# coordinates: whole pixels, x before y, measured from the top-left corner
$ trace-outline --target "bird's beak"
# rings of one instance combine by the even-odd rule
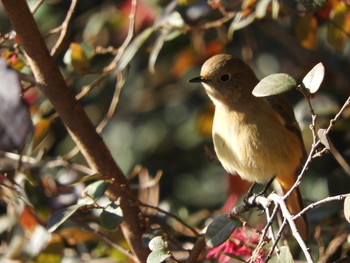
[[[187,82],[194,83],[200,83],[205,82],[205,79],[201,77],[198,77],[191,79]]]

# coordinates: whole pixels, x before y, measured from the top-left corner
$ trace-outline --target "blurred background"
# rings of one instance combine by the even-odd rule
[[[350,94],[350,47],[348,39],[350,32],[350,10],[347,1],[331,0],[312,10],[294,1],[272,1],[278,4],[278,14],[269,1],[189,1],[138,0],[135,22],[135,36],[121,58],[123,78],[117,81],[115,70],[80,99],[87,113],[96,125],[100,123],[110,107],[118,83],[125,82],[120,88],[118,103],[110,119],[101,134],[118,164],[126,175],[133,175],[140,165],[148,170],[153,178],[161,170],[162,176],[159,183],[160,195],[160,206],[196,224],[207,219],[215,211],[221,213],[230,193],[234,195],[231,205],[246,191],[248,185],[237,178],[230,178],[215,158],[211,136],[213,106],[204,91],[199,85],[189,84],[188,80],[199,75],[201,64],[211,56],[218,53],[229,53],[240,57],[252,66],[260,79],[270,74],[281,72],[289,74],[300,82],[309,70],[321,61],[326,69],[325,78],[320,89],[311,101],[318,118],[317,127],[328,127],[329,121],[339,110]],[[112,61],[128,34],[132,1],[91,0],[78,1],[71,19],[66,36],[54,57],[73,92],[77,94],[101,76],[104,67]],[[330,138],[341,157],[342,167],[331,153],[314,160],[306,173],[301,187],[306,204],[330,196],[349,192],[350,186],[349,168],[346,163],[350,162],[350,110],[346,109],[330,134]],[[44,153],[44,159],[52,160],[69,155],[69,162],[85,164],[82,156],[69,154],[75,147],[51,106],[37,89],[33,88],[24,93],[36,126],[35,135],[36,140],[32,157]],[[33,184],[26,184],[28,198],[42,209],[42,214],[50,214],[50,209],[56,209],[75,203],[80,189],[70,190],[64,195],[60,188],[53,189],[51,184],[64,185],[78,180],[85,174],[70,167],[54,165],[35,166],[27,175]],[[56,43],[59,35],[54,31],[65,19],[72,2],[61,0],[46,0],[38,7],[34,15],[50,50]],[[302,129],[306,147],[310,150],[312,143],[312,136],[309,128],[311,117],[307,102],[297,90],[287,93]],[[6,35],[13,29],[2,7],[0,13],[0,31],[4,39],[1,48],[4,57],[8,58],[16,54],[16,64],[25,61],[21,53]],[[323,219],[338,222],[342,203],[331,203],[311,211],[309,218],[313,225],[321,224]],[[32,9],[41,1],[27,1]],[[30,69],[25,65],[19,70],[30,74]],[[11,167],[8,159],[3,158],[3,164]],[[48,187],[38,191],[36,185]],[[265,8],[260,2],[268,3]],[[254,9],[256,16],[251,17]],[[130,181],[136,184],[136,179]]]

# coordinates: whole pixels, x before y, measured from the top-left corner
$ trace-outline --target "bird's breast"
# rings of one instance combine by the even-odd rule
[[[300,163],[301,158],[303,154],[299,139],[296,135],[284,127],[284,126],[272,113],[268,115],[264,110],[249,114],[240,112],[220,110],[216,109],[214,118],[213,129],[213,138],[215,150],[219,160],[227,172],[232,174],[237,172],[243,179],[260,183],[266,183],[274,176],[280,176],[289,175],[295,172]]]

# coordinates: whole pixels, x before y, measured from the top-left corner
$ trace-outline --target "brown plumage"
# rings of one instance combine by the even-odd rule
[[[297,122],[296,122],[292,107],[284,97],[280,95],[266,98],[259,98],[252,95],[252,91],[255,86],[259,82],[251,68],[239,58],[229,55],[221,54],[212,57],[205,62],[202,67],[200,77],[191,80],[190,82],[199,82],[203,84],[206,92],[215,105],[215,112],[212,132],[215,150],[219,160],[227,172],[231,174],[239,174],[242,178],[252,182],[264,184],[270,181],[274,176],[285,194],[295,183],[297,170],[303,163],[305,156],[305,149]],[[286,200],[287,206],[291,214],[297,214],[303,207],[300,191],[296,188]],[[295,221],[297,228],[303,238],[307,236],[307,229],[306,216]]]

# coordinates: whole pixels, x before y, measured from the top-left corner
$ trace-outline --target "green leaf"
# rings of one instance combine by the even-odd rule
[[[85,176],[74,182],[68,185],[70,187],[75,185],[79,183],[86,182],[92,180],[97,179],[103,176],[102,175],[101,173],[95,173],[97,174],[93,174]]]
[[[235,254],[224,252],[221,253],[227,256],[240,262],[245,262],[243,263],[247,262],[240,257],[235,255]]]
[[[277,262],[282,263],[294,263],[294,261],[288,246],[282,246],[280,249],[280,254],[279,261]]]
[[[123,215],[122,211],[120,207],[112,203],[111,205],[107,206],[107,208],[103,210],[103,211],[100,215],[99,219],[101,224],[104,228],[112,230],[116,228],[122,221],[123,219]]]
[[[226,215],[222,215],[209,224],[209,225],[206,232],[206,242],[207,246],[211,247],[211,248],[219,246],[229,238],[236,227],[238,226],[239,222],[236,220],[231,219],[225,214]]]
[[[329,139],[326,133],[326,129],[319,129],[317,132],[318,138],[319,138],[321,143],[325,146],[327,150],[330,150],[331,146],[330,145]]]
[[[302,82],[305,88],[309,90],[309,92],[313,94],[314,93],[318,90],[324,78],[325,70],[325,69],[322,63],[319,63],[311,69],[304,78]]]
[[[344,215],[347,221],[350,223],[350,194],[348,195],[347,196],[344,201]]]
[[[122,55],[117,66],[117,71],[122,71],[129,63],[132,60],[136,53],[147,39],[152,33],[153,33],[154,29],[153,27],[149,27],[139,34],[138,35],[129,45],[125,50]]]
[[[88,185],[85,190],[86,194],[96,201],[97,200],[103,196],[109,184],[109,183],[102,180],[100,180]]]
[[[153,251],[148,255],[147,259],[147,263],[160,263],[164,261],[165,260],[170,257],[170,255],[167,251],[163,250],[155,250],[157,251]]]
[[[76,204],[60,210],[59,210],[56,212],[49,218],[47,226],[49,232],[53,232],[54,231],[70,217],[80,208],[86,205],[87,204]]]
[[[165,250],[166,248],[166,243],[161,236],[157,236],[153,238],[149,243],[149,245],[148,245],[151,251],[161,250]]]
[[[290,75],[282,73],[276,73],[278,74],[273,74],[266,77],[259,82],[255,87],[252,93],[254,96],[258,97],[262,97],[280,94],[284,93],[296,87],[297,84],[295,80]]]
[[[328,0],[300,0],[301,3],[309,12],[313,13],[319,10],[324,7],[327,1]]]

